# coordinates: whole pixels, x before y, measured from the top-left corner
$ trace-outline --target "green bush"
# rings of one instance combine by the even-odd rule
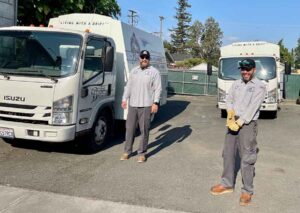
[[[185,68],[189,68],[195,66],[204,62],[206,62],[201,58],[191,58],[187,59],[183,61],[179,62],[176,62],[176,67]]]

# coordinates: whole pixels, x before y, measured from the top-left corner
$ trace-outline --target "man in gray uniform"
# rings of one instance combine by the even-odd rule
[[[241,172],[243,184],[242,191],[240,198],[240,205],[244,206],[250,204],[253,193],[254,163],[255,164],[257,157],[257,143],[256,139],[257,133],[257,120],[259,116],[259,109],[265,97],[266,91],[266,86],[254,76],[256,71],[255,61],[252,59],[245,59],[238,63],[242,78],[241,80],[237,80],[233,83],[226,99],[227,111],[227,121],[226,126],[229,128],[225,137],[225,142],[222,157],[223,155],[223,171],[221,183],[216,185],[211,188],[211,193],[214,195],[218,195],[233,192],[235,180],[234,181],[235,162],[237,151],[238,149],[241,160]]]
[[[134,141],[136,128],[138,122],[141,133],[141,139],[140,144],[138,150],[138,162],[141,163],[146,161],[146,157],[149,134],[151,118],[151,114],[158,111],[159,102],[162,89],[161,86],[161,79],[159,71],[152,66],[150,66],[150,54],[147,50],[143,50],[140,54],[140,60],[139,58],[140,65],[132,70],[131,70],[128,81],[124,89],[124,92],[122,100],[122,108],[127,110],[127,101],[129,102],[127,119],[126,124],[126,139],[124,152],[119,160],[127,160],[131,156]]]

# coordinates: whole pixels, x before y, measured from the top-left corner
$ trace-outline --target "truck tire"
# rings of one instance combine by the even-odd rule
[[[102,111],[98,117],[95,122],[93,127],[88,137],[88,140],[86,144],[87,146],[87,151],[90,152],[94,153],[100,150],[105,145],[105,141],[106,142],[111,130],[111,125],[110,127],[111,121],[109,120],[109,116],[103,112]]]

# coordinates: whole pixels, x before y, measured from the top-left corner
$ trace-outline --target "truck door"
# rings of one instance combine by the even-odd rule
[[[84,57],[81,84],[81,89],[79,97],[78,113],[77,126],[77,132],[91,128],[97,114],[98,110],[102,105],[107,103],[113,100],[113,95],[112,86],[114,78],[112,77],[112,73],[109,72],[105,75],[104,68],[105,47],[108,43],[102,38],[90,37],[85,48],[85,52]]]

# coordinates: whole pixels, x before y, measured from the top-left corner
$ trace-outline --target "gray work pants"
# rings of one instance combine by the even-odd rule
[[[125,153],[131,154],[133,146],[135,135],[137,124],[138,122],[141,134],[141,139],[138,150],[138,154],[141,155],[145,155],[147,151],[147,148],[149,136],[151,117],[151,106],[149,107],[133,107],[129,106],[128,111],[128,113],[126,123],[126,136],[125,149]]]
[[[257,121],[252,121],[248,124],[243,126],[237,134],[228,131],[225,137],[224,147],[222,157],[223,155],[223,171],[221,184],[226,187],[230,187],[234,188],[235,178],[235,174],[234,176],[236,161],[236,155],[239,151],[241,162],[240,161],[242,179],[243,183],[242,192],[245,192],[249,194],[253,194],[253,181],[255,169],[254,165],[257,159],[257,143],[256,139],[257,133]]]

